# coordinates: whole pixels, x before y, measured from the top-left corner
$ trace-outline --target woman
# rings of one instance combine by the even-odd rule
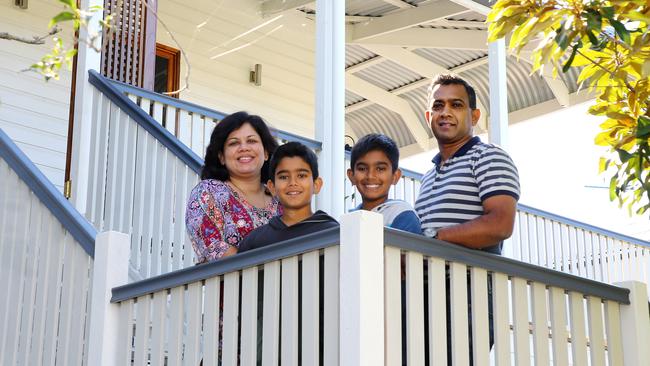
[[[268,178],[268,159],[278,146],[264,121],[258,116],[242,112],[237,112],[226,117],[215,126],[208,145],[200,181],[190,194],[186,211],[186,227],[199,263],[215,260],[236,253],[240,241],[255,228],[268,223],[269,219],[281,213],[281,208],[277,200],[271,196],[264,185]]]

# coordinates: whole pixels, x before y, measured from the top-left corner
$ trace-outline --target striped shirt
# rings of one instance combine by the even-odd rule
[[[517,169],[508,154],[498,146],[481,142],[478,137],[473,137],[442,165],[441,155],[437,154],[432,161],[435,165],[433,169],[426,173],[422,181],[420,193],[415,205],[415,209],[422,222],[422,228],[425,235],[433,229],[464,223],[483,215],[483,209],[482,202],[490,197],[498,195],[509,195],[518,200],[520,192],[518,174]],[[500,255],[502,242],[492,247],[482,249]]]

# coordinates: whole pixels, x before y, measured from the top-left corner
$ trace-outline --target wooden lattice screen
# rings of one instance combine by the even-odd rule
[[[105,0],[105,15],[112,14],[114,26],[104,32],[105,41],[102,53],[102,59],[101,63],[102,73],[106,77],[150,90],[153,88],[156,43],[155,45],[156,22],[155,13],[157,6],[157,0]]]

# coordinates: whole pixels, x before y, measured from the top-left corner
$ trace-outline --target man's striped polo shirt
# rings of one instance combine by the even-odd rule
[[[463,223],[483,215],[482,201],[496,195],[509,195],[518,200],[520,192],[519,181],[517,169],[508,154],[498,146],[481,142],[478,137],[473,137],[442,165],[441,155],[437,154],[433,160],[434,168],[425,174],[415,206],[416,211],[422,222],[422,228],[425,235],[433,229]],[[502,242],[492,247],[484,248],[485,251],[501,254]]]

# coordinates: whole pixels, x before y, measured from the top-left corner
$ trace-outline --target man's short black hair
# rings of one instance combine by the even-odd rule
[[[319,177],[317,156],[313,151],[303,144],[299,142],[291,141],[293,142],[288,142],[278,147],[273,154],[269,163],[269,172],[270,180],[275,183],[275,174],[277,167],[282,159],[286,157],[299,157],[309,165],[311,170],[313,180]]]
[[[393,173],[398,169],[399,159],[399,149],[394,141],[389,137],[383,134],[373,133],[364,136],[354,145],[351,151],[350,169],[354,170],[355,165],[358,159],[364,156],[371,151],[380,151],[384,153],[391,163]]]
[[[469,107],[473,110],[477,108],[477,104],[476,93],[473,87],[466,81],[458,76],[451,74],[441,74],[433,80],[428,89],[427,106],[427,110],[431,109],[433,102],[433,94],[434,88],[438,85],[462,85],[465,89],[467,93],[468,97]]]

